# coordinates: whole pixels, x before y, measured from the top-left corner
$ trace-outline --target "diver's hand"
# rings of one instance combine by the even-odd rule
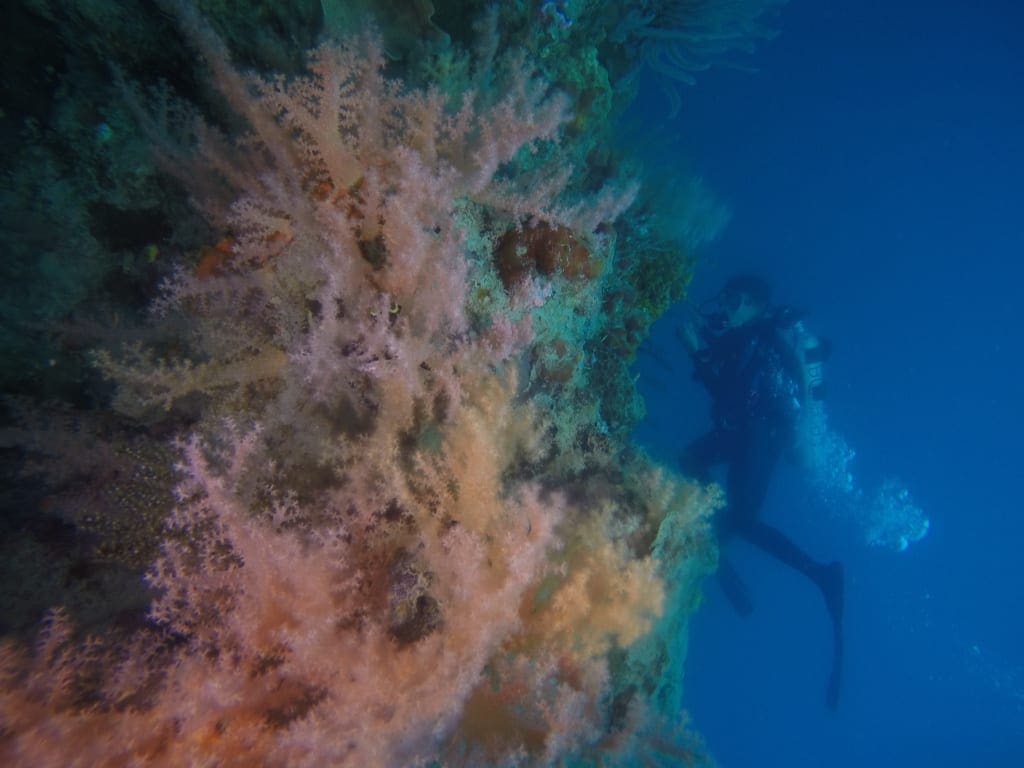
[[[681,325],[677,327],[675,333],[678,340],[686,349],[691,356],[699,352],[703,345],[707,329],[705,320],[697,310],[689,303],[684,303],[682,307],[683,318]]]
[[[697,324],[692,318],[688,318],[676,330],[676,334],[677,338],[683,345],[691,355],[696,353],[700,347],[700,335]]]

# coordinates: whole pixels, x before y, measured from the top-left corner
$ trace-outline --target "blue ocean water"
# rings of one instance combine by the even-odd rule
[[[1024,282],[1021,180],[1024,176],[1024,51],[1019,44],[1024,8],[1012,2],[838,0],[825,3],[793,0],[776,19],[781,34],[752,57],[757,73],[717,69],[684,93],[674,152],[733,208],[733,220],[709,250],[693,285],[694,299],[708,298],[731,273],[753,270],[774,282],[777,300],[807,310],[814,330],[832,341],[827,404],[833,426],[858,453],[852,465],[858,483],[869,489],[889,477],[899,477],[931,520],[929,535],[901,553],[866,546],[853,522],[810,500],[800,473],[784,468],[776,477],[763,515],[821,560],[841,559],[847,570],[843,699],[836,714],[822,706],[830,656],[830,630],[820,596],[811,584],[741,542],[729,551],[757,606],[746,620],[736,615],[713,579],[693,626],[686,675],[688,709],[712,751],[725,768],[753,766],[1024,765],[1024,588],[1020,551],[1024,538],[1020,437],[1024,429],[1021,295]],[[669,461],[708,426],[707,402],[673,333],[684,315],[676,308],[655,327],[651,345],[669,365],[643,355],[637,363],[649,414],[637,437]],[[641,107],[655,117],[666,105],[653,88]]]

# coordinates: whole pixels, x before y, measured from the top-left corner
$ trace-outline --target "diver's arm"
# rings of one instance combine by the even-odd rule
[[[712,364],[713,355],[711,349],[711,341],[706,325],[698,320],[687,319],[681,326],[676,329],[676,335],[681,344],[685,347],[693,365],[693,378],[706,386],[710,392],[714,389],[718,376],[717,366]]]
[[[687,315],[675,332],[677,340],[684,346],[693,364],[693,379],[703,384],[708,391],[713,393],[718,387],[720,376],[720,366],[714,350],[719,337],[712,329],[704,316],[687,307]]]
[[[683,337],[684,331],[680,328],[679,335],[681,341],[686,347],[693,366],[692,378],[702,384],[712,395],[721,388],[721,361],[716,354],[713,342],[706,333],[701,333],[704,329],[697,330],[691,327],[694,334],[696,343],[688,343]]]

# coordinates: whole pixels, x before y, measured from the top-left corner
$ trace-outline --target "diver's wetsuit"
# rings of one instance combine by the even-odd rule
[[[741,537],[808,577],[821,589],[833,622],[836,650],[832,674],[827,691],[827,704],[834,709],[838,702],[842,648],[842,569],[839,563],[823,564],[814,560],[780,531],[760,520],[759,514],[780,457],[793,445],[795,422],[801,407],[798,365],[788,345],[782,341],[779,333],[796,319],[791,312],[775,311],[737,328],[703,336],[706,346],[694,353],[694,377],[705,385],[712,398],[714,429],[688,446],[681,459],[684,472],[708,482],[712,466],[727,464],[727,505],[716,517],[716,532],[723,547],[732,537]],[[744,585],[725,556],[720,558],[719,577],[722,588],[738,612],[746,616],[753,608]]]

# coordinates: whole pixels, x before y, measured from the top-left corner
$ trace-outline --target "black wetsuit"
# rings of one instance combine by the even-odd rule
[[[706,346],[694,355],[694,375],[712,395],[713,430],[691,444],[682,457],[683,469],[706,482],[713,466],[724,464],[728,467],[726,482],[728,505],[716,518],[720,542],[738,535],[764,545],[798,570],[804,570],[808,559],[780,533],[759,521],[759,513],[779,459],[792,445],[795,421],[800,408],[799,374],[779,335],[785,321],[779,312],[720,334],[705,336]]]
[[[716,529],[721,547],[734,537],[742,537],[813,581],[823,593],[835,630],[836,654],[826,700],[832,709],[837,705],[842,647],[842,569],[838,563],[822,564],[808,555],[779,530],[761,521],[760,512],[778,461],[793,445],[795,425],[801,406],[801,379],[796,358],[783,336],[796,320],[794,313],[778,309],[740,327],[704,337],[705,346],[693,355],[694,377],[706,387],[712,398],[713,429],[690,445],[680,459],[685,472],[706,482],[714,466],[726,464],[726,507],[716,515]],[[753,608],[746,590],[727,557],[720,557],[719,580],[726,595],[740,614],[748,614]]]

